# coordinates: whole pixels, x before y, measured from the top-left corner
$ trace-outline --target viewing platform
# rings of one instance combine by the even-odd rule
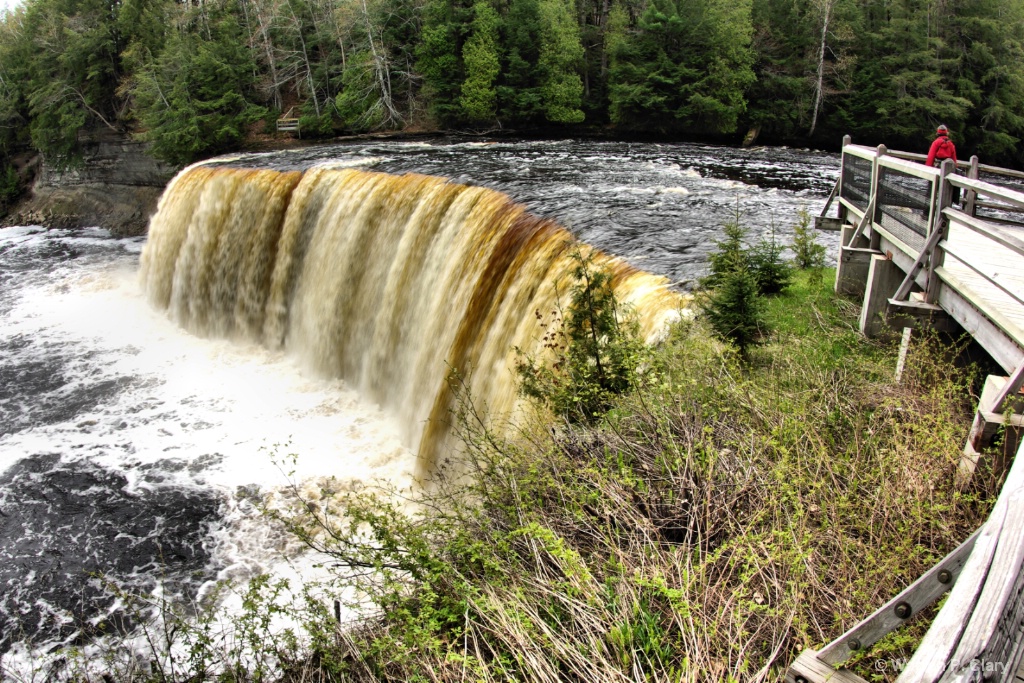
[[[1024,681],[1024,445],[1020,445],[1024,424],[1024,283],[1024,193],[1011,185],[1024,179],[1024,173],[981,165],[976,156],[956,169],[949,159],[939,169],[923,165],[924,156],[856,145],[844,138],[841,176],[816,223],[817,228],[841,233],[835,290],[862,299],[860,331],[869,337],[902,328],[905,342],[913,329],[932,328],[971,335],[1007,374],[988,376],[957,473],[962,483],[974,475],[983,451],[997,436],[1002,440],[991,465],[993,476],[1006,478],[990,517],[969,539],[899,594],[824,648],[802,652],[787,671],[787,683],[856,683],[864,680],[840,666],[950,592],[914,655],[900,666],[899,683]],[[826,215],[836,203],[838,216]]]

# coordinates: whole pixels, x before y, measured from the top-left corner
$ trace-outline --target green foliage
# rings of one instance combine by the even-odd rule
[[[713,290],[707,294],[701,305],[702,312],[717,335],[723,339],[735,343],[742,355],[746,355],[750,347],[756,343],[766,330],[764,318],[764,302],[759,292],[757,278],[748,270],[732,270],[722,275]]]
[[[592,255],[577,248],[571,255],[576,264],[572,274],[574,281],[569,293],[570,302],[566,311],[556,310],[543,342],[554,358],[549,365],[519,352],[516,365],[523,394],[548,406],[558,415],[573,421],[594,421],[605,412],[615,396],[635,388],[641,379],[641,367],[648,358],[639,335],[637,324],[617,301],[611,286],[610,272],[595,268]]]
[[[460,477],[443,470],[413,492],[333,480],[287,481],[282,495],[267,496],[264,511],[322,556],[332,581],[299,589],[271,577],[257,577],[237,596],[242,610],[222,626],[204,600],[191,614],[169,602],[142,603],[136,615],[146,634],[87,662],[80,650],[55,653],[69,680],[94,680],[104,673],[116,681],[275,681],[654,680],[738,681],[762,671],[783,672],[798,651],[831,641],[926,571],[975,530],[990,511],[992,491],[982,486],[957,492],[953,478],[975,405],[970,392],[975,376],[943,361],[934,339],[915,337],[902,382],[891,379],[898,350],[863,340],[856,328],[857,311],[832,293],[831,282],[814,282],[801,270],[786,293],[766,300],[774,335],[743,368],[713,340],[700,319],[684,318],[655,352],[659,380],[618,396],[600,424],[570,423],[552,431],[548,418],[527,413],[510,429],[488,427],[466,394],[453,418],[463,436]],[[870,680],[879,663],[906,658],[919,642],[929,620],[910,623],[851,662],[852,670]],[[336,597],[361,610],[359,620],[339,630],[330,611]],[[163,618],[147,620],[153,605]]]
[[[746,235],[746,229],[740,224],[738,214],[736,219],[727,223],[723,227],[724,239],[716,242],[716,251],[708,256],[709,274],[701,280],[701,285],[706,288],[712,288],[722,281],[726,275],[738,270],[746,270],[749,264],[747,250],[744,242]]]
[[[684,129],[696,132],[730,133],[736,129],[740,116],[746,109],[745,89],[754,81],[750,43],[752,28],[749,0],[734,2],[711,0],[684,3],[673,0],[653,0],[640,18],[634,34],[618,33],[612,47],[612,63],[609,77],[610,113],[613,122],[665,131]]]
[[[749,265],[756,281],[759,293],[765,295],[772,295],[780,293],[789,285],[792,275],[792,266],[782,259],[782,252],[786,249],[776,241],[775,230],[773,223],[770,236],[761,240],[750,252],[748,256]]]
[[[17,172],[13,166],[0,165],[0,216],[1,218],[20,196],[21,192],[21,186]]]
[[[140,120],[147,129],[143,137],[152,142],[154,155],[173,163],[182,164],[236,147],[246,134],[246,127],[264,117],[266,109],[251,103],[253,63],[242,35],[230,14],[212,12],[192,17],[216,38],[212,41],[192,32],[178,32],[170,35],[162,52],[137,74],[133,95],[141,111]]]
[[[580,107],[582,102],[583,84],[577,70],[581,64],[584,52],[580,39],[579,27],[575,17],[575,3],[571,0],[540,0],[538,10],[540,25],[540,44],[538,58],[538,69],[540,73],[540,94],[542,99],[545,118],[552,123],[581,123],[584,119],[584,114]]]
[[[500,71],[500,66],[498,46],[500,18],[488,0],[478,0],[473,4],[474,17],[471,27],[471,33],[463,49],[466,77],[462,84],[460,102],[463,117],[470,122],[483,122],[493,120],[496,114],[497,96],[495,83]]]

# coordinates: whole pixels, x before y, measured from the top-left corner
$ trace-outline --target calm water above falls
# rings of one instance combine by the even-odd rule
[[[73,232],[11,227],[0,231],[0,650],[14,657],[18,641],[87,642],[102,620],[130,623],[98,575],[135,589],[194,593],[216,578],[243,580],[259,571],[308,572],[308,563],[282,558],[283,541],[262,524],[252,505],[253,492],[281,487],[286,478],[271,455],[299,454],[297,475],[301,480],[331,475],[356,482],[378,477],[406,485],[416,465],[392,417],[339,380],[322,378],[299,365],[290,355],[249,344],[196,338],[148,306],[135,278],[143,239],[115,240],[100,229]],[[722,223],[737,212],[756,236],[769,230],[773,219],[784,241],[800,207],[817,213],[838,171],[837,156],[791,150],[737,150],[703,146],[578,142],[435,143],[381,142],[254,156],[230,164],[296,170],[327,163],[395,173],[419,172],[502,190],[534,212],[560,221],[587,242],[679,283],[698,277]]]

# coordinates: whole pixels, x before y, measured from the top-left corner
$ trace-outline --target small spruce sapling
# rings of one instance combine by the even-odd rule
[[[794,226],[794,235],[791,247],[794,254],[794,263],[797,268],[812,271],[812,281],[820,281],[825,263],[826,250],[824,246],[816,242],[814,230],[811,226],[811,216],[805,208],[800,210],[797,222]]]
[[[785,290],[792,281],[792,266],[781,258],[782,252],[787,248],[776,241],[775,225],[773,221],[769,238],[763,239],[756,247],[752,249],[748,257],[750,268],[756,280],[759,293],[765,295],[778,294]]]
[[[757,278],[753,271],[752,254],[742,245],[746,232],[739,222],[738,212],[736,219],[724,226],[725,239],[717,243],[718,250],[709,256],[710,274],[702,280],[702,285],[709,290],[701,305],[702,312],[718,336],[735,344],[744,356],[766,328],[764,321],[764,305]]]
[[[556,413],[572,421],[592,422],[609,409],[614,395],[622,394],[636,385],[649,354],[640,336],[637,322],[618,302],[611,285],[611,273],[595,266],[592,255],[577,248],[571,255],[576,264],[571,274],[570,302],[566,310],[556,309],[545,325],[548,330],[542,341],[553,356],[553,361],[547,365],[517,349],[516,371],[520,379],[520,390],[524,395],[547,405]],[[544,318],[538,310],[537,318]]]

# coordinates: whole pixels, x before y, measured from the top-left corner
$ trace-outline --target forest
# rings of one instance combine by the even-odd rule
[[[176,165],[239,147],[284,115],[300,117],[304,138],[373,131],[439,131],[591,134],[737,143],[792,144],[835,147],[845,133],[861,143],[924,151],[937,124],[948,124],[963,156],[978,154],[985,163],[1021,166],[1024,131],[1024,4],[1018,0],[187,0],[29,0],[0,18],[0,206],[18,183],[10,161],[18,153],[34,149],[52,164],[74,163],[82,134],[105,129],[151,141],[153,154]]]

